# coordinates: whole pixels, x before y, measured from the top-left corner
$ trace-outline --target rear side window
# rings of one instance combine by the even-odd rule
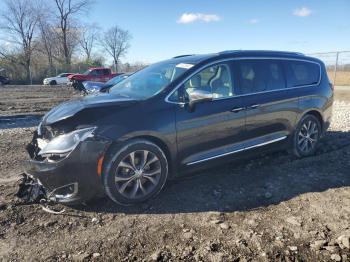
[[[90,75],[94,76],[98,76],[99,74],[99,70],[95,69],[96,70],[92,70],[90,73]]]
[[[103,69],[95,69],[92,74],[92,75],[97,76],[102,76],[104,71]]]
[[[313,63],[304,61],[286,61],[286,66],[288,73],[288,87],[295,87],[307,85],[313,85],[318,83],[320,79],[320,67],[317,63]]]
[[[286,88],[286,81],[284,76],[282,64],[279,60],[242,60],[236,62],[236,70],[238,75],[239,83],[239,90],[240,94],[244,94],[257,93],[267,91],[282,89]]]

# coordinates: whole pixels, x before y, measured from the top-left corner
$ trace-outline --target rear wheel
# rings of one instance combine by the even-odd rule
[[[146,140],[138,139],[129,142],[121,148],[117,148],[107,156],[103,176],[103,182],[106,193],[114,202],[124,205],[130,205],[143,202],[153,197],[159,193],[165,184],[168,174],[168,163],[164,152],[155,144]]]
[[[304,157],[309,156],[314,154],[318,145],[321,133],[321,125],[319,120],[315,116],[311,115],[305,115],[300,121],[297,128],[294,133],[293,142],[293,153],[298,157]]]

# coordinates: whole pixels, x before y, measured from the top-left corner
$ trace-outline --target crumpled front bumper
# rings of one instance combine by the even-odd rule
[[[83,201],[97,195],[102,195],[104,192],[102,185],[101,179],[98,174],[98,161],[104,154],[110,142],[106,140],[99,139],[97,140],[87,140],[79,143],[77,147],[65,157],[57,161],[42,161],[31,159],[23,162],[24,172],[27,174],[39,180],[40,182],[48,192],[48,196],[57,201],[63,203],[75,203]],[[33,156],[33,147],[27,147],[29,155]]]

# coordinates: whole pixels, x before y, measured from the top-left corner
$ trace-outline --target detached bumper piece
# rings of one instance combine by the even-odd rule
[[[74,89],[82,92],[87,93],[85,88],[83,84],[81,83],[84,81],[74,80],[71,83],[71,85]]]
[[[24,204],[38,203],[42,200],[46,200],[47,196],[45,188],[36,180],[25,174],[22,174],[22,178],[19,180],[18,191],[15,195],[17,197],[21,199]]]
[[[37,155],[36,135],[35,134],[32,143],[26,148],[31,158],[23,163],[25,173],[38,180],[39,182],[45,189],[48,199],[56,202],[73,204],[78,203],[91,198],[97,195],[103,195],[104,193],[101,180],[97,173],[98,162],[99,158],[103,155],[110,141],[100,140],[93,140],[80,142],[76,148],[67,155],[56,161],[45,159]]]

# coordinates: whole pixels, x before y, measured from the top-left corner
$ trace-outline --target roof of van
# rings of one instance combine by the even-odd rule
[[[238,57],[246,57],[244,56],[251,57],[270,57],[299,58],[317,61],[319,61],[318,59],[306,56],[303,54],[298,52],[282,51],[260,50],[228,50],[220,52],[210,54],[190,55],[181,55],[173,57],[172,59],[176,60],[180,63],[191,63],[196,64],[205,60],[213,58]]]
[[[282,51],[264,50],[225,50],[227,51],[222,51],[217,54],[221,55],[228,54],[232,54],[241,55],[239,54],[248,55],[289,55],[304,56],[304,54],[298,52]]]

